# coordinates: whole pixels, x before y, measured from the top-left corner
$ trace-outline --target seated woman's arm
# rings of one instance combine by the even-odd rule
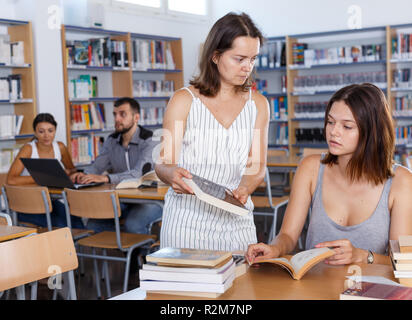
[[[7,177],[7,184],[12,185],[19,185],[34,184],[35,182],[31,176],[20,176],[24,169],[24,166],[20,159],[21,158],[31,158],[32,148],[29,144],[25,144],[21,149],[12,164],[9,170]]]
[[[311,201],[313,191],[316,186],[316,180],[319,167],[320,155],[314,155],[304,158],[298,167],[292,183],[292,188],[288,204],[279,233],[270,245],[261,243],[249,246],[246,256],[249,262],[257,262],[265,259],[278,257],[292,252],[295,248],[306,220]]]

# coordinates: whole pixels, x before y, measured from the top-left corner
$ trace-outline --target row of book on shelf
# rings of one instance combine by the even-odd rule
[[[382,61],[385,57],[385,51],[382,44],[357,45],[351,46],[344,46],[328,48],[310,49],[308,43],[297,42],[292,44],[292,59],[293,65],[304,65],[308,67],[315,65],[336,64],[354,63],[363,62]]]
[[[263,44],[260,55],[257,58],[255,62],[255,67],[260,68],[268,68],[272,69],[286,66],[286,42],[283,40],[271,40]]]
[[[7,34],[0,34],[0,64],[11,65],[24,65],[25,62],[24,57],[24,41],[10,41],[10,36]]]
[[[24,116],[22,115],[11,114],[9,115],[0,115],[0,138],[12,138],[20,134],[22,124]]]
[[[412,126],[397,126],[395,129],[396,144],[412,144]]]
[[[160,125],[163,123],[163,119],[165,110],[165,107],[145,107],[140,109],[140,115],[139,124],[144,126],[145,125]]]
[[[113,40],[108,37],[100,38],[84,40],[66,40],[66,54],[68,65],[77,65],[97,67],[128,67],[129,65],[126,41]]]
[[[296,143],[326,143],[324,133],[324,128],[295,128],[295,131]]]
[[[0,100],[19,100],[23,99],[22,82],[22,78],[20,74],[12,74],[5,77],[0,77]]]
[[[83,136],[75,137],[71,139],[71,144],[72,158],[75,165],[82,164],[89,164],[94,161],[99,154],[100,154],[103,142],[102,141],[103,138],[92,134]]]
[[[321,75],[299,76],[294,78],[294,93],[303,93],[321,91],[336,91],[345,86],[355,83],[361,83],[368,82],[374,84],[381,89],[386,89],[387,85],[386,72],[382,71],[378,71],[376,72],[365,72],[351,73],[335,74]]]
[[[21,147],[21,145],[16,145],[10,148],[4,148],[0,149],[0,173],[7,173],[11,165],[18,153]]]
[[[91,102],[86,104],[71,104],[71,129],[75,131],[78,130],[103,129],[106,127],[106,120],[105,113],[104,104]]]
[[[167,97],[172,96],[174,92],[174,82],[171,80],[133,80],[133,95],[136,97],[154,97],[158,96]]]
[[[257,91],[264,95],[268,94],[268,80],[266,79],[256,79],[252,86],[252,91]],[[287,83],[287,79],[286,75],[282,75],[280,76],[281,84],[280,93],[286,93],[287,91],[286,85]]]
[[[318,118],[324,118],[327,104],[327,102],[323,101],[319,101],[315,102],[301,102],[295,103],[294,108],[294,114],[295,118],[305,119]]]
[[[412,57],[412,34],[405,33],[399,32],[396,37],[391,38],[391,43],[392,59],[399,60],[411,59]]]
[[[69,79],[69,99],[87,99],[98,96],[98,80],[97,76],[85,75],[81,75],[74,79]]]
[[[289,131],[287,123],[278,123],[274,126],[271,126],[270,130],[270,134],[268,139],[269,144],[286,145],[288,145],[288,138],[289,136],[288,131]]]
[[[395,99],[395,103],[393,113],[394,116],[412,116],[412,96],[408,95],[406,96],[400,97],[396,97]]]
[[[411,69],[409,68],[401,68],[403,69],[399,69],[393,70],[393,87],[396,88],[412,88]]]
[[[160,69],[175,70],[175,64],[174,60],[170,41],[158,40],[136,39],[132,39],[132,45],[133,59],[132,64],[134,69],[144,71],[150,69]]]
[[[288,97],[272,97],[268,99],[270,106],[270,120],[282,120],[287,121],[288,117],[287,98]]]

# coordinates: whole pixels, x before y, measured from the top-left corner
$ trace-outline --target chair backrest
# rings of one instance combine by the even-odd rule
[[[100,219],[107,219],[115,217],[115,208],[113,204],[113,196],[118,214],[119,218],[121,214],[119,199],[115,191],[111,190],[96,191],[76,190],[64,188],[64,191],[70,214],[75,216],[87,218]]]
[[[328,149],[326,148],[304,148],[303,151],[303,157],[305,157],[309,155],[318,154],[327,153],[328,151]]]
[[[0,257],[8,257],[4,259],[0,259],[0,291],[6,290],[12,288],[58,274],[76,269],[78,266],[78,260],[72,237],[70,230],[66,227],[52,231],[0,243]]]
[[[38,214],[50,212],[52,211],[52,206],[49,192],[46,187],[36,186],[12,186],[6,184],[4,187],[6,195],[8,207],[12,210],[16,212],[31,214]]]

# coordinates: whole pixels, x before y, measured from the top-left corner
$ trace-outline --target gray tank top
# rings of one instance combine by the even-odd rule
[[[322,195],[323,176],[325,165],[321,163],[319,170],[315,192],[312,199],[311,208],[310,219],[305,246],[307,250],[313,248],[316,244],[327,241],[332,241],[340,239],[349,239],[354,247],[366,250],[370,250],[379,254],[387,254],[389,236],[390,220],[390,214],[388,206],[388,200],[392,181],[392,177],[386,181],[380,198],[377,207],[371,216],[360,224],[349,226],[342,226],[334,222],[327,214],[323,206]],[[394,164],[394,171],[398,165]]]

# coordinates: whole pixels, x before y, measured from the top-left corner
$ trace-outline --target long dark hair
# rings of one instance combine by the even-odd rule
[[[355,151],[346,168],[349,178],[353,181],[363,178],[377,185],[384,182],[388,178],[393,176],[393,172],[392,168],[395,145],[394,125],[387,101],[382,91],[375,85],[368,83],[350,85],[338,90],[329,101],[326,110],[324,127],[325,133],[328,120],[329,113],[334,102],[343,101],[350,109],[354,117],[359,130],[359,140]],[[328,152],[322,163],[331,165],[338,163],[338,157]]]
[[[214,24],[209,33],[204,44],[199,64],[200,74],[192,80],[191,79],[190,84],[197,88],[202,95],[209,96],[216,96],[220,89],[220,76],[216,65],[212,60],[216,53],[220,55],[232,48],[233,41],[238,37],[245,36],[255,38],[259,38],[261,46],[263,44],[264,38],[262,34],[248,15],[244,13],[238,14],[231,12],[222,17]],[[252,85],[253,82],[252,73],[241,87],[240,85],[238,89],[245,91]]]
[[[33,130],[35,131],[38,124],[42,122],[46,122],[51,124],[54,125],[55,128],[57,128],[57,123],[54,118],[50,113],[40,113],[34,118],[33,123]]]

